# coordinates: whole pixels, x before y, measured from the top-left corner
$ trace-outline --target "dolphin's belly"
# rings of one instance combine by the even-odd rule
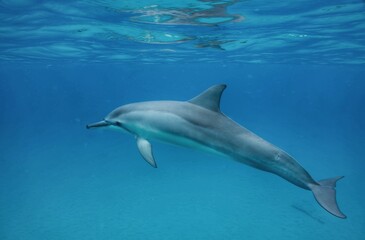
[[[147,139],[155,139],[170,143],[204,150],[210,152],[235,158],[248,159],[264,153],[263,149],[256,149],[258,140],[263,142],[258,144],[262,146],[267,142],[225,117],[207,116],[212,121],[207,121],[202,124],[203,121],[191,120],[169,112],[150,110],[145,111],[134,111],[124,118],[126,119],[122,124],[128,131]]]
[[[205,116],[209,119],[201,122],[196,119],[190,119],[174,113],[163,111],[147,110],[145,111],[136,111],[129,113],[122,125],[130,132],[147,139],[154,139],[177,145],[198,149],[215,154],[226,156],[261,170],[272,172],[301,187],[306,188],[307,183],[313,181],[308,173],[290,156],[280,149],[254,134],[223,115]]]

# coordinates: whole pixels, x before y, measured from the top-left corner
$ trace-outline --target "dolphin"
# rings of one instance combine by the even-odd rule
[[[138,148],[142,157],[155,169],[157,165],[152,150],[150,140],[154,139],[187,147],[194,148],[225,156],[258,169],[278,175],[298,187],[311,191],[319,204],[330,213],[339,218],[347,218],[339,209],[336,200],[336,182],[344,176],[340,176],[319,181],[315,181],[307,171],[290,155],[232,120],[221,112],[220,107],[221,96],[226,87],[225,83],[212,86],[197,96],[187,101],[155,101],[139,102],[120,106],[107,115],[102,121],[87,125],[87,128],[107,127],[118,128],[135,136]]]

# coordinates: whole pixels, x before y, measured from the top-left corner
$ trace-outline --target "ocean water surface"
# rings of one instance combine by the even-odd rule
[[[10,240],[107,239],[299,239],[362,239],[365,234],[364,146],[365,62],[365,5],[363,1],[237,1],[233,0],[125,1],[77,1],[67,4],[61,1],[3,0],[0,4],[0,91],[0,239]],[[317,180],[345,175],[337,184],[337,200],[341,210],[347,215],[346,219],[335,218],[317,204],[311,192],[298,188],[281,178],[220,156],[151,140],[158,168],[154,169],[141,158],[133,135],[106,129],[85,129],[87,124],[102,120],[112,109],[127,103],[152,100],[188,100],[213,85],[221,83],[228,84],[221,101],[221,111],[240,124],[291,154]]]

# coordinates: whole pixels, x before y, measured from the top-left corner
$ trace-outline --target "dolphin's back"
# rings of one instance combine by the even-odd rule
[[[135,116],[134,122],[138,117],[138,113],[143,114],[144,118],[139,118],[142,124],[149,126],[151,130],[156,129],[155,136],[149,136],[159,138],[158,134],[162,132],[162,133],[174,135],[183,138],[189,139],[199,144],[218,149],[223,153],[228,153],[228,151],[235,150],[235,145],[238,145],[237,140],[245,136],[248,136],[254,134],[242,127],[230,119],[220,112],[214,112],[187,102],[169,101],[153,101],[149,102],[145,102],[132,104],[128,105],[131,109],[130,114]],[[157,134],[157,128],[159,132]]]
[[[146,126],[150,126],[148,138],[155,138],[171,142],[172,139],[165,139],[165,137],[172,136],[194,142],[198,146],[202,146],[208,149],[233,158],[237,160],[258,168],[269,171],[271,169],[263,169],[262,164],[257,160],[265,161],[269,160],[274,153],[283,151],[276,147],[235,122],[220,112],[216,112],[187,102],[169,101],[153,101],[131,104],[128,106],[123,106],[130,108],[130,113],[136,117],[130,121],[136,122],[138,113],[143,114],[144,118],[139,118],[140,124]],[[180,141],[176,144],[184,145]]]

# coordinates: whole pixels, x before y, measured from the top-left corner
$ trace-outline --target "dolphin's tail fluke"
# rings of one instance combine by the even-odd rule
[[[340,218],[346,218],[346,217],[340,210],[337,204],[336,199],[336,192],[335,188],[336,186],[336,182],[342,178],[343,178],[343,176],[339,176],[334,178],[318,181],[318,185],[316,184],[312,184],[311,183],[310,188],[313,193],[315,198],[320,205],[326,210],[330,213]]]

